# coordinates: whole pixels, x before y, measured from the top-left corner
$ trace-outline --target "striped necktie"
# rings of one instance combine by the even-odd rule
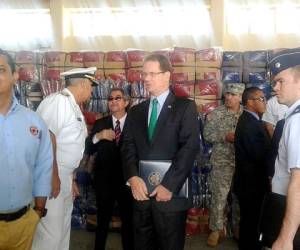
[[[148,136],[150,141],[151,141],[155,130],[157,119],[157,107],[158,101],[155,97],[152,101],[152,109],[151,113],[150,118],[148,129]]]
[[[116,122],[116,125],[114,129],[115,133],[115,139],[116,145],[119,145],[119,143],[121,135],[120,121],[118,119]]]

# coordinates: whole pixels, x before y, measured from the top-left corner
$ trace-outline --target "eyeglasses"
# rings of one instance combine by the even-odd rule
[[[115,96],[117,97],[110,97],[109,96],[108,101],[114,101],[112,100],[118,101],[124,98],[120,96]]]
[[[151,78],[153,78],[158,75],[161,74],[165,73],[167,71],[162,71],[160,72],[153,72],[145,73],[147,72],[142,72],[141,75],[142,78],[146,78],[148,76]]]
[[[266,97],[262,96],[261,97],[253,98],[248,100],[257,100],[261,102],[266,102]]]

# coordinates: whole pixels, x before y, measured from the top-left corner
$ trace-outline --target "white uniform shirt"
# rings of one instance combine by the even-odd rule
[[[278,103],[277,97],[275,96],[268,100],[265,113],[263,115],[262,120],[271,124],[275,127],[278,121],[282,119],[284,119],[286,113],[288,109],[288,106]]]
[[[83,155],[85,144],[85,140],[87,136],[87,130],[84,118],[79,106],[76,102],[72,93],[66,88],[61,92],[55,93],[45,98],[38,107],[37,111],[47,124],[48,128],[56,137],[57,148],[56,153],[58,168],[64,170],[72,172],[76,168],[78,167]]]
[[[287,193],[288,185],[290,180],[291,174],[290,170],[293,168],[300,168],[300,113],[297,113],[290,116],[290,115],[300,103],[300,99],[287,110],[286,119],[284,127],[282,136],[279,144],[278,155],[276,159],[275,166],[275,172],[274,176],[272,180],[272,192],[281,194],[286,195]]]

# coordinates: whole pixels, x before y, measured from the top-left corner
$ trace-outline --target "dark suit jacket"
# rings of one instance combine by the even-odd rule
[[[150,99],[134,107],[129,111],[124,129],[124,133],[122,150],[123,166],[126,181],[133,176],[139,176],[138,164],[139,160],[172,160],[172,164],[163,179],[161,184],[173,193],[178,193],[186,179],[190,176],[192,167],[196,154],[199,149],[199,133],[196,107],[194,102],[186,99],[176,97],[170,92],[166,100],[158,118],[152,141],[149,141],[147,132],[148,126],[148,114]],[[184,199],[173,199],[168,202],[156,202],[154,198],[150,200],[160,209],[167,211],[179,211],[188,209],[191,204],[191,199]],[[147,202],[135,202],[137,208],[143,209]]]
[[[270,147],[270,138],[262,122],[256,119],[253,115],[246,111],[244,111],[240,117],[235,132],[235,153],[236,167],[234,179],[234,192],[238,195],[243,195],[264,194],[268,189],[268,169],[266,163],[266,155]]]
[[[97,155],[95,161],[95,171],[96,187],[98,192],[111,192],[117,188],[121,186],[125,186],[120,149],[122,142],[122,132],[118,147],[114,141],[105,140],[101,140],[97,143],[93,145],[92,139],[96,133],[101,131],[105,129],[114,129],[113,125],[112,116],[107,116],[96,121],[90,134],[86,141],[86,147],[85,154],[91,155],[97,151]]]

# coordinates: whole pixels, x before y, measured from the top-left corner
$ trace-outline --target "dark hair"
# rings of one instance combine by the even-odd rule
[[[171,64],[168,58],[165,56],[161,54],[152,53],[145,57],[144,62],[144,63],[149,61],[153,61],[158,62],[160,66],[160,70],[164,72],[166,72],[168,71],[172,73],[173,69]]]
[[[260,88],[256,87],[248,87],[250,88],[246,88],[243,93],[242,96],[242,102],[243,106],[246,106],[248,100],[252,98],[253,98],[254,93],[258,91],[263,91]]]
[[[127,94],[123,88],[119,87],[114,87],[110,90],[109,95],[110,96],[112,92],[117,91],[121,92],[123,97],[125,100],[129,100],[130,98],[128,94]]]
[[[0,56],[4,56],[6,59],[6,61],[10,67],[12,73],[14,73],[16,70],[16,66],[14,61],[12,57],[9,53],[5,51],[0,48]]]

